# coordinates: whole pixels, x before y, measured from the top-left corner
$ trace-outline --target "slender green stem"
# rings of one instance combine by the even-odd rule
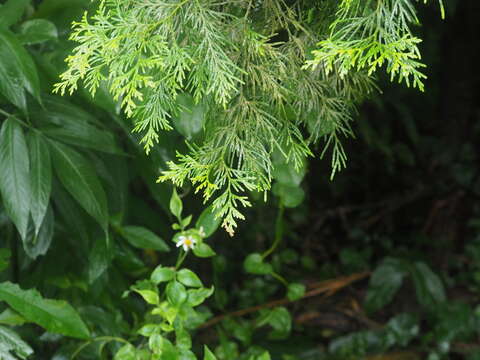
[[[185,259],[188,253],[189,252],[184,251],[180,253],[177,259],[177,261],[175,267],[176,271],[179,268]]]
[[[274,241],[269,249],[264,252],[262,256],[262,259],[264,259],[274,252],[275,250],[281,242],[283,235],[283,223],[284,205],[280,204],[278,209],[277,220],[276,218],[275,229],[275,236]]]
[[[284,285],[285,285],[287,288],[289,284],[287,280],[283,277],[277,273],[273,272],[270,275],[279,281]]]
[[[126,340],[122,338],[109,336],[101,336],[103,337],[98,337],[87,341],[78,347],[76,351],[72,354],[71,360],[75,359],[76,356],[88,346],[93,343],[96,342],[103,342],[101,341],[108,342],[112,341],[121,342],[126,344],[130,343]]]

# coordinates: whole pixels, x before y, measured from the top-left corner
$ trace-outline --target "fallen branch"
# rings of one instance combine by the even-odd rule
[[[322,294],[325,294],[325,297],[331,296],[338,291],[354,282],[365,278],[369,276],[371,272],[362,272],[334,279],[323,281],[309,286],[314,288],[306,292],[302,298],[294,301],[292,301],[286,298],[276,300],[263,304],[216,316],[210,320],[201,325],[200,328],[206,328],[216,324],[228,317],[240,317],[260,310],[274,307],[284,305]]]

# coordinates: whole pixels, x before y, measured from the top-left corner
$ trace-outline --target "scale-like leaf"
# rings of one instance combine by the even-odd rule
[[[41,226],[48,207],[51,192],[52,174],[50,154],[49,149],[43,137],[38,132],[31,132],[27,138],[30,157],[30,168],[31,174],[30,178],[31,184],[31,209],[30,209],[33,221],[35,225],[35,233],[37,236]]]
[[[5,211],[14,223],[24,239],[26,235],[29,217],[31,194],[30,188],[29,169],[29,157],[25,139],[21,126],[11,117],[4,121],[0,133],[0,191],[2,195]]]
[[[0,283],[0,299],[6,302],[16,311],[29,321],[33,322],[41,326],[50,332],[83,339],[89,338],[90,334],[88,329],[78,314],[71,305],[64,301],[45,299],[35,290],[23,290],[18,285],[8,282]]]
[[[93,168],[84,156],[67,146],[54,141],[50,141],[54,167],[60,180],[67,190],[84,209],[89,214],[106,230],[108,225],[108,212],[106,195],[98,178]]]
[[[0,57],[0,91],[8,100],[21,109],[26,110],[26,102],[25,89],[40,102],[40,87],[38,74],[33,60],[29,54],[22,46],[14,34],[5,29],[0,29]]]

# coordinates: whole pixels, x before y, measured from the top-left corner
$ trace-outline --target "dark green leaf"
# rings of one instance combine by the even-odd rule
[[[305,285],[298,283],[292,283],[288,285],[287,296],[287,297],[290,301],[294,301],[298,300],[304,296],[306,288]]]
[[[25,139],[21,126],[11,117],[4,121],[0,133],[0,190],[3,200],[4,207],[7,214],[15,224],[22,237],[25,239],[29,218],[31,195],[29,173],[29,157]]]
[[[389,303],[402,284],[404,278],[406,274],[405,269],[405,264],[400,260],[392,258],[388,258],[383,261],[381,265],[376,268],[371,277],[365,301],[365,307],[368,312],[372,312],[376,311]]]
[[[177,276],[177,280],[183,284],[188,287],[202,287],[202,283],[201,281],[195,273],[188,269],[185,269],[185,268],[178,271]]]
[[[0,28],[7,28],[15,24],[20,20],[24,13],[26,8],[30,4],[30,0],[8,0],[2,5],[0,5]]]
[[[76,311],[65,301],[45,299],[35,290],[22,290],[18,285],[8,282],[0,283],[0,299],[6,302],[16,311],[29,321],[33,322],[43,327],[50,332],[83,339],[89,338],[90,334],[88,329]]]
[[[303,201],[305,197],[305,193],[303,189],[299,186],[293,186],[287,185],[280,183],[275,183],[272,190],[275,195],[279,197],[283,205],[288,208],[293,208],[299,206]]]
[[[197,257],[206,258],[211,257],[216,255],[216,254],[210,246],[203,242],[202,242],[193,248],[193,252]]]
[[[10,262],[11,252],[9,249],[5,248],[0,248],[0,271],[2,271],[6,269],[9,265]]]
[[[97,279],[106,271],[112,259],[112,251],[109,240],[106,236],[98,237],[95,241],[95,243],[90,252],[89,257],[88,279],[89,283],[93,283]]]
[[[32,222],[29,223],[30,225],[28,229],[26,237],[23,240],[23,246],[26,253],[30,258],[35,259],[41,255],[45,255],[50,247],[53,238],[54,232],[54,214],[51,207],[47,207],[47,212],[40,227],[38,234],[35,233],[35,230]]]
[[[274,330],[269,334],[269,338],[274,339],[279,339],[284,338],[288,336],[291,330],[291,325],[292,321],[291,316],[289,312],[286,308],[282,307],[278,307],[271,310],[265,310],[257,321],[256,326],[258,327],[263,326],[267,324],[271,326]]]
[[[108,212],[106,196],[95,171],[87,160],[79,153],[69,147],[54,141],[50,141],[51,148],[54,162],[54,167],[59,178],[62,183],[68,191],[77,201],[102,227],[106,231],[108,224]]]
[[[20,315],[14,311],[9,308],[6,308],[0,315],[0,324],[8,325],[12,326],[16,326],[25,324],[26,322],[25,318],[24,318]]]
[[[425,263],[417,262],[412,266],[412,276],[415,287],[417,298],[420,304],[426,307],[432,307],[446,300],[445,290],[442,282],[438,275],[435,274]]]
[[[30,55],[21,45],[16,37],[10,31],[0,29],[0,54],[3,54],[0,58],[0,93],[4,95],[11,102],[22,110],[26,110],[26,104],[25,89],[39,101],[40,86],[37,71],[34,63]]]
[[[163,267],[160,265],[156,267],[156,268],[152,273],[150,278],[153,283],[158,284],[162,282],[167,282],[173,279],[175,275],[175,270],[172,268],[167,267]]]
[[[196,228],[198,229],[202,228],[205,235],[204,236],[205,238],[211,236],[218,228],[222,220],[222,217],[216,217],[213,211],[213,207],[212,205],[203,210],[203,211],[198,219],[196,223]]]
[[[30,175],[31,187],[31,214],[35,227],[35,232],[37,235],[45,215],[49,202],[51,192],[52,180],[51,160],[48,146],[42,136],[36,132],[30,132],[27,139],[30,157]]]
[[[182,202],[177,193],[176,189],[174,187],[170,201],[170,206],[169,204],[170,212],[178,219],[182,218],[181,217],[182,208],[183,208]]]
[[[0,326],[0,359],[6,359],[4,360],[13,359],[17,359],[10,354],[13,352],[22,359],[26,359],[29,355],[33,354],[32,348],[26,343],[13,331],[5,327]]]
[[[167,285],[166,290],[166,292],[167,298],[170,303],[175,306],[178,306],[185,302],[187,298],[187,292],[184,286],[180,283],[176,281],[172,281]]]
[[[165,241],[149,230],[145,228],[137,226],[125,226],[121,228],[120,234],[132,245],[138,248],[145,249],[151,249],[164,252],[169,251],[169,248]]]
[[[417,317],[411,314],[407,313],[402,313],[389,320],[385,330],[389,333],[387,338],[390,346],[398,345],[402,347],[406,347],[419,333],[420,328]]]
[[[251,253],[253,254],[248,255],[244,262],[244,268],[246,272],[253,274],[263,275],[271,273],[273,270],[271,264],[263,262],[262,256],[260,254],[256,253]]]
[[[33,19],[35,20],[30,20],[23,23],[20,28],[20,41],[24,44],[28,45],[41,43],[49,40],[53,40],[57,39],[58,35],[57,30],[54,24],[48,20],[42,19]]]

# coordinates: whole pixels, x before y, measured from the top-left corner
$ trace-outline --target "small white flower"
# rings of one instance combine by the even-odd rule
[[[204,232],[204,227],[202,226],[200,226],[199,231],[199,233],[201,237],[205,237],[206,235],[205,230]]]
[[[182,246],[184,251],[188,251],[189,249],[193,249],[197,241],[191,236],[190,235],[188,236],[179,236],[178,241],[176,244],[176,247],[178,247]]]

